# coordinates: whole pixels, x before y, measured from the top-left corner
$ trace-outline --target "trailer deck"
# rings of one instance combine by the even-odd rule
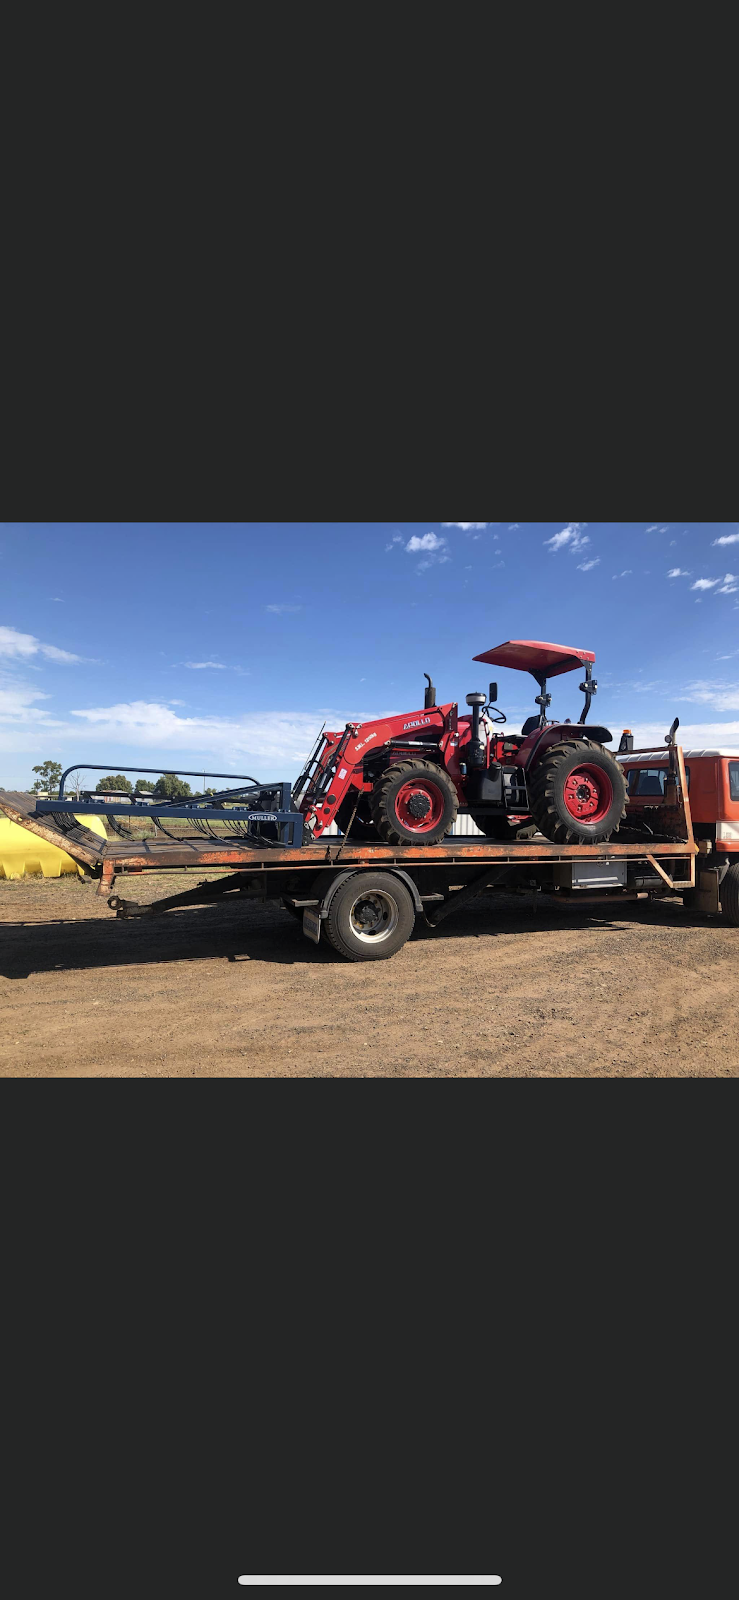
[[[101,882],[98,892],[102,895],[115,877],[124,873],[198,867],[270,874],[287,869],[309,872],[336,865],[359,868],[403,866],[410,863],[424,866],[549,864],[578,860],[648,860],[652,857],[675,859],[695,857],[698,847],[690,834],[684,841],[557,845],[540,836],[528,841],[501,844],[481,836],[460,836],[432,846],[357,843],[332,836],[298,847],[274,845],[270,848],[258,847],[229,838],[222,841],[196,836],[147,840],[99,839],[83,828],[64,833],[49,820],[21,812],[7,803],[0,802],[0,809],[14,821],[67,852]]]
[[[280,843],[275,837],[240,838],[232,831],[222,838],[202,834],[137,840],[118,836],[103,841],[67,812],[56,821],[48,808],[31,816],[0,800],[0,808],[12,820],[67,852],[92,879],[119,919],[150,917],[181,907],[210,904],[226,896],[277,899],[302,919],[305,935],[318,943],[322,928],[338,950],[354,961],[393,954],[409,935],[419,913],[431,927],[484,890],[535,894],[540,890],[584,903],[606,899],[641,899],[696,889],[696,854],[705,847],[694,840],[682,754],[678,747],[673,755],[678,805],[663,816],[663,838],[621,830],[619,840],[591,845],[557,845],[543,837],[502,843],[480,835],[452,837],[433,845],[354,842],[350,836],[324,837],[312,842]],[[116,880],[130,875],[185,869],[221,873],[177,894],[145,904],[112,893]]]

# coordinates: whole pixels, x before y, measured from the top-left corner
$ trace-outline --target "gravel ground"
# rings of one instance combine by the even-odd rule
[[[324,941],[318,948],[304,938],[299,923],[280,907],[246,902],[172,912],[151,923],[119,922],[90,884],[66,879],[0,881],[0,1071],[8,1077],[734,1077],[739,1073],[739,929],[689,913],[678,902],[585,908],[542,901],[534,915],[529,904],[516,897],[484,896],[447,920],[437,934],[422,928],[392,960],[355,965],[342,961]],[[118,879],[117,893],[143,902],[193,886],[184,873]]]

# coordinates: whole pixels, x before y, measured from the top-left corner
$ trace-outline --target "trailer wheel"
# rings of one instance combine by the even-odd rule
[[[387,959],[400,949],[414,930],[415,910],[411,896],[404,884],[391,873],[360,871],[343,882],[332,898],[324,927],[330,942],[341,956],[353,961]]]
[[[451,829],[457,817],[457,794],[454,784],[444,769],[431,762],[420,760],[411,760],[393,765],[384,772],[373,788],[370,804],[372,819],[380,837],[390,844],[418,843],[429,844],[439,843]]]
[[[599,745],[574,740],[559,743],[549,747],[527,779],[531,811],[540,831],[551,841],[557,843],[598,843],[608,840],[617,829],[626,811],[626,784],[623,770],[612,754]]]
[[[729,869],[720,885],[719,894],[723,914],[729,922],[735,926],[739,926],[739,864],[733,864]]]

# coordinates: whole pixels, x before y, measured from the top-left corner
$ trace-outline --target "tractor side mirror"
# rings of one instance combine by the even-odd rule
[[[489,685],[489,703],[493,705],[497,703],[498,693],[498,686],[496,682],[491,682]]]

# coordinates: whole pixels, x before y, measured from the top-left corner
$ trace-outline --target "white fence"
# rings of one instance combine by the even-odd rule
[[[459,813],[449,836],[482,836],[481,832],[473,821],[470,813]],[[331,823],[324,831],[322,836],[339,836],[339,831],[335,823]]]

